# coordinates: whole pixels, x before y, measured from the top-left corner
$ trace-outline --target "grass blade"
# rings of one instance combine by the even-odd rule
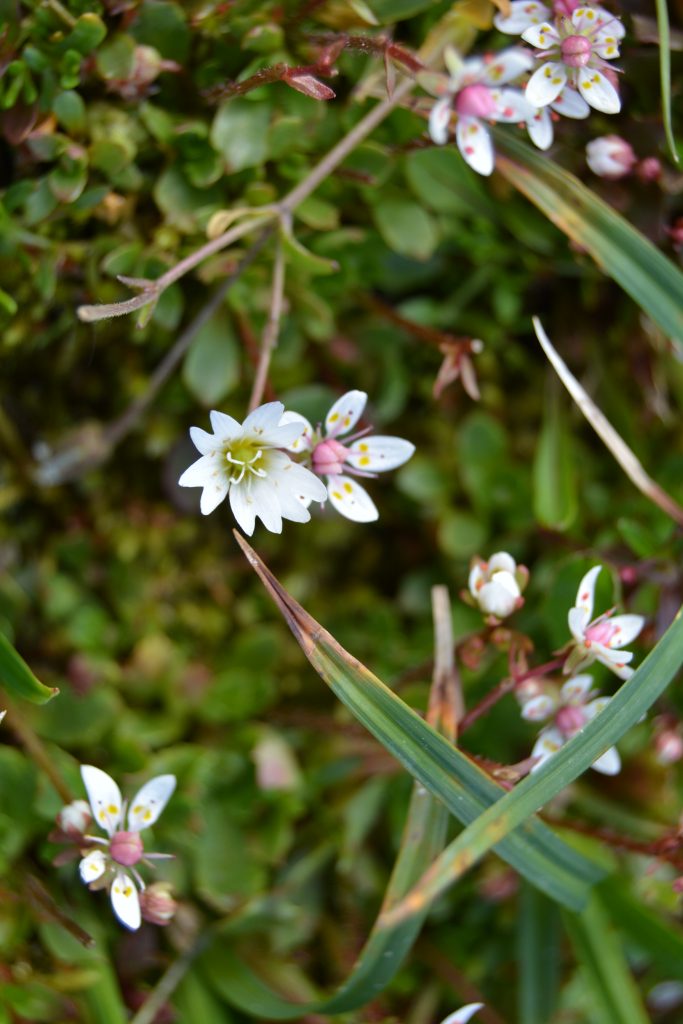
[[[673,623],[631,678],[622,685],[607,707],[570,740],[537,771],[481,815],[453,841],[402,903],[385,916],[387,926],[422,909],[450,886],[503,837],[524,822],[582,773],[606,750],[613,745],[642,718],[654,702],[666,689],[683,662],[683,609],[679,609]]]
[[[637,947],[649,955],[650,960],[669,976],[683,982],[683,929],[671,919],[667,919],[648,907],[626,890],[624,880],[616,877],[600,886],[601,899],[613,920],[632,942]]]
[[[518,951],[520,986],[519,991],[519,1024],[547,1024],[554,1012],[559,986],[561,950],[560,945],[560,916],[557,906],[527,883],[521,888],[518,927]]]
[[[665,133],[671,156],[674,163],[679,164],[679,159],[673,131],[671,104],[671,78],[669,18],[666,0],[655,0],[659,39],[660,63],[660,78],[662,117]]]
[[[5,637],[0,632],[0,685],[13,695],[38,704],[46,703],[58,694],[59,690],[55,688],[50,688],[40,683],[28,666]]]
[[[495,134],[497,155],[496,166],[500,173],[532,202],[565,234],[589,252],[600,268],[620,285],[661,329],[680,346],[683,341],[683,273],[619,214],[572,175],[514,136],[497,130]]]
[[[642,1003],[640,993],[631,974],[618,937],[614,932],[597,895],[593,894],[588,906],[579,914],[567,914],[565,918],[566,927],[590,992],[589,1017],[591,1024],[649,1024],[649,1018]]]

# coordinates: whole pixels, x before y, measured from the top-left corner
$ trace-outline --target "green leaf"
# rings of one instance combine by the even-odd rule
[[[28,666],[9,642],[4,635],[0,633],[0,685],[11,694],[41,705],[50,700],[60,692],[57,688],[49,688],[40,683]]]
[[[497,154],[496,165],[501,174],[543,212],[567,236],[589,252],[600,268],[617,282],[664,332],[680,345],[683,341],[683,273],[650,242],[611,207],[582,184],[577,178],[510,134],[494,130]]]
[[[122,34],[113,38],[97,52],[95,61],[98,72],[105,80],[127,80],[132,76],[135,65],[135,42],[131,36]]]
[[[211,144],[223,157],[227,172],[235,172],[262,165],[268,156],[268,130],[270,119],[270,105],[242,99],[230,99],[222,104],[218,109],[211,128],[210,137]]]
[[[387,921],[387,927],[393,922],[393,918],[411,914],[434,900],[505,836],[539,810],[592,765],[594,761],[638,722],[667,687],[683,662],[683,608],[667,631],[642,664],[611,699],[608,706],[538,769],[483,813],[452,842],[395,913]]]
[[[302,245],[295,237],[287,232],[281,232],[282,243],[288,265],[311,276],[329,275],[336,272],[339,268],[339,264],[335,261],[315,254]]]
[[[603,903],[613,920],[637,948],[648,954],[652,962],[666,974],[683,982],[683,930],[678,923],[670,919],[665,919],[629,893],[625,879],[616,877],[608,880],[600,886],[600,895]]]
[[[183,380],[195,398],[203,405],[212,409],[239,383],[240,369],[240,350],[229,315],[222,307],[200,329],[188,352],[183,365]]]
[[[600,902],[595,893],[585,910],[576,915],[566,914],[565,923],[590,993],[589,1010],[590,1024],[648,1024],[649,1019],[641,1000],[640,993],[630,972],[620,943]]]
[[[59,92],[53,102],[52,109],[58,121],[69,133],[80,133],[84,131],[86,126],[86,106],[81,96],[73,90]]]
[[[667,141],[672,159],[677,165],[679,158],[673,131],[671,103],[671,74],[669,18],[666,0],[655,0],[659,39],[661,100],[662,108],[662,117]]]
[[[380,200],[373,208],[374,219],[379,232],[386,243],[393,251],[417,260],[424,261],[431,256],[439,242],[439,236],[437,224],[427,211],[418,204],[402,198]]]
[[[163,0],[147,0],[140,7],[132,26],[131,31],[138,42],[152,46],[165,58],[182,63],[186,61],[189,53],[191,38],[187,23],[187,16],[181,5]]]
[[[571,438],[564,414],[560,390],[556,380],[553,376],[548,382],[544,418],[535,453],[533,472],[534,498],[534,512],[539,523],[547,528],[560,531],[565,530],[574,522],[578,508],[577,487],[571,448]]]

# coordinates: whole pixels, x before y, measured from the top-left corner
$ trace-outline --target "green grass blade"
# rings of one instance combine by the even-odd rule
[[[667,143],[674,163],[679,164],[679,159],[673,131],[671,104],[671,78],[669,18],[666,0],[655,0],[659,38],[660,64],[660,78],[662,117]]]
[[[537,771],[485,812],[453,841],[404,901],[386,917],[387,925],[422,908],[442,893],[502,838],[524,822],[574,780],[642,718],[654,702],[665,690],[683,662],[683,608],[659,642],[629,680],[624,683],[606,708]]]
[[[550,529],[561,531],[566,530],[575,519],[578,509],[578,494],[571,448],[571,438],[557,383],[552,377],[548,383],[543,422],[538,439],[533,466],[533,496],[535,517],[540,524]]]
[[[48,701],[58,694],[58,688],[48,688],[40,682],[3,634],[0,634],[0,686],[8,691],[11,695],[20,697],[31,702],[41,704]]]
[[[495,134],[497,155],[496,165],[501,174],[543,212],[565,234],[589,252],[600,268],[617,282],[664,332],[680,345],[683,341],[683,273],[618,213],[586,187],[574,176],[511,134],[496,130]]]
[[[578,914],[565,914],[565,924],[590,993],[589,1024],[649,1024],[649,1017],[642,1003],[640,993],[631,974],[618,936],[614,931],[597,895],[594,894],[585,910]]]
[[[555,1008],[559,986],[561,960],[560,937],[560,916],[557,905],[527,883],[521,888],[518,925],[519,999],[519,1024],[547,1024]]]

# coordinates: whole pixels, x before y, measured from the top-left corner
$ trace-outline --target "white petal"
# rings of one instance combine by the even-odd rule
[[[614,114],[619,112],[621,108],[620,98],[616,90],[604,75],[598,70],[585,67],[578,70],[577,79],[580,92],[584,99],[595,109],[608,114]]]
[[[176,777],[170,773],[150,779],[133,797],[128,814],[128,827],[130,831],[138,831],[151,826],[155,823],[165,807],[176,787]]]
[[[217,438],[200,428],[192,426],[189,431],[190,435],[193,442],[202,455],[211,453],[217,450],[218,446]]]
[[[473,597],[477,598],[479,589],[483,586],[486,580],[486,576],[480,562],[477,561],[471,568],[468,579],[468,588]]]
[[[325,426],[328,436],[335,437],[346,433],[353,428],[360,418],[367,402],[367,393],[357,390],[353,390],[340,397],[329,410],[325,420]]]
[[[391,470],[405,463],[411,457],[415,450],[415,446],[408,441],[397,437],[377,435],[357,440],[351,446],[346,461],[356,469],[367,470],[373,472],[381,472]]]
[[[283,424],[281,423],[277,427],[264,432],[261,438],[261,442],[267,446],[279,448],[289,449],[294,442],[301,437],[304,431],[305,425],[300,422],[292,422]]]
[[[239,485],[234,485],[230,488],[229,497],[232,512],[238,524],[245,533],[249,536],[253,534],[255,523],[255,506],[245,485],[242,483]]]
[[[345,475],[339,475],[328,478],[327,494],[331,503],[338,512],[349,519],[358,522],[370,522],[378,519],[379,514],[372,500],[365,490],[356,481]]]
[[[103,875],[107,866],[107,858],[105,854],[102,850],[93,850],[82,859],[79,864],[79,871],[82,881],[86,884],[93,882]]]
[[[248,435],[253,437],[260,438],[266,433],[276,428],[280,422],[284,411],[284,405],[280,402],[275,401],[260,406],[248,415],[243,424],[242,428],[245,436]]]
[[[290,460],[287,465],[277,471],[280,488],[286,487],[294,496],[303,501],[312,501],[323,502],[327,500],[327,489],[321,479],[305,467],[294,463]]]
[[[593,53],[605,60],[616,59],[619,55],[619,41],[616,36],[607,31],[597,38],[593,46]]]
[[[179,486],[188,487],[203,487],[207,486],[212,482],[213,474],[216,473],[219,463],[216,457],[210,454],[202,456],[187,469],[181,476],[178,482]]]
[[[297,497],[285,488],[284,490],[278,490],[278,496],[282,517],[287,520],[295,522],[304,523],[310,521],[311,517],[308,507],[310,500]]]
[[[538,109],[554,102],[563,90],[567,80],[566,72],[564,66],[559,63],[550,62],[544,64],[535,71],[528,82],[525,93],[525,97],[530,104]]]
[[[587,613],[587,622],[589,622],[592,616],[594,603],[594,595],[597,578],[601,571],[602,567],[598,565],[592,568],[583,577],[579,585],[575,602],[574,607],[582,609]]]
[[[527,130],[529,137],[536,147],[542,150],[547,150],[552,144],[554,137],[554,132],[553,123],[547,107],[536,109],[531,119],[526,122]],[[565,89],[561,96],[568,91]]]
[[[491,89],[490,94],[495,103],[495,107],[490,115],[490,119],[502,123],[518,123],[527,121],[531,118],[535,109],[529,103],[522,92],[516,89],[505,88],[503,89]]]
[[[120,825],[122,817],[122,797],[118,786],[110,776],[99,768],[89,765],[81,765],[81,774],[87,793],[94,819],[111,837]]]
[[[282,517],[276,489],[269,478],[255,478],[251,484],[251,497],[253,501],[255,514],[269,531],[278,534],[282,532]]]
[[[494,16],[494,25],[498,30],[507,34],[520,35],[530,26],[546,21],[551,17],[551,10],[546,6],[540,3],[523,0],[512,0],[510,7],[510,14],[506,17],[499,13]]]
[[[557,702],[550,696],[545,694],[541,694],[526,701],[522,707],[521,714],[524,719],[530,721],[543,721],[550,717],[554,712],[557,706]]]
[[[523,40],[542,50],[546,50],[560,43],[560,37],[555,27],[554,27],[549,19],[537,25],[532,25],[525,29],[521,34]]]
[[[579,674],[573,676],[564,683],[560,691],[560,699],[562,704],[571,704],[573,705],[584,704],[591,689],[594,683],[592,676],[587,674]]]
[[[621,768],[621,761],[619,753],[615,747],[611,747],[592,764],[592,768],[600,773],[607,775],[614,775],[618,774]]]
[[[120,922],[131,931],[140,928],[141,918],[140,905],[137,891],[131,879],[123,872],[118,872],[112,884],[110,896],[113,910]]]
[[[242,425],[232,417],[219,411],[210,411],[210,418],[213,431],[217,440],[222,441],[233,439],[241,433],[242,429]]]
[[[229,484],[228,480],[223,476],[219,474],[209,484],[205,485],[200,501],[200,509],[203,515],[209,515],[225,498],[228,492]]]
[[[589,116],[590,111],[590,107],[579,93],[573,88],[568,85],[551,105],[552,109],[563,116],[575,119],[583,119]]]
[[[568,613],[568,624],[570,631],[577,643],[582,644],[585,636],[585,631],[588,625],[590,618],[590,614],[587,609],[576,607],[572,607]]]
[[[290,451],[299,453],[310,449],[314,431],[312,426],[306,418],[293,411],[285,411],[280,420],[280,427],[292,423],[299,423],[302,427],[302,432],[296,439],[285,447]]]
[[[488,570],[489,574],[500,571],[506,572],[512,576],[515,574],[517,567],[516,561],[508,552],[502,551],[492,554],[488,560]]]
[[[434,103],[430,112],[428,125],[430,137],[436,144],[440,145],[445,144],[448,140],[450,123],[452,111],[452,104],[451,97],[447,96],[440,99]]]
[[[572,14],[571,21],[578,34],[583,34],[590,31],[593,36],[599,37],[606,32],[620,39],[625,35],[625,29],[621,21],[610,12],[604,9],[590,5],[586,5],[576,8]]]
[[[531,69],[534,64],[534,59],[530,52],[520,47],[512,47],[506,50],[496,53],[493,60],[486,65],[481,80],[484,84],[494,85],[502,85],[512,81]]]
[[[590,721],[603,710],[609,703],[611,699],[610,697],[598,697],[587,703],[584,709],[584,717],[586,722]]]
[[[456,139],[458,147],[465,161],[478,173],[484,176],[488,176],[492,173],[494,165],[494,152],[489,132],[480,120],[471,116],[460,116],[456,128]]]
[[[477,599],[479,606],[485,613],[493,615],[499,618],[503,618],[511,614],[516,609],[520,591],[515,578],[508,573],[500,571],[494,574],[492,578],[479,589]]]
[[[637,637],[643,629],[645,622],[644,617],[636,614],[625,614],[615,616],[609,620],[616,629],[609,642],[608,646],[613,649],[619,649],[629,643]]]
[[[556,728],[551,728],[542,731],[539,736],[531,752],[531,756],[540,759],[531,770],[533,772],[539,769],[543,763],[560,749],[565,744],[565,739],[562,733]]]
[[[614,651],[601,644],[593,643],[592,648],[594,656],[598,661],[604,665],[621,679],[627,679],[633,674],[633,670],[628,666],[634,657],[633,652],[622,651],[624,650]]]
[[[484,1007],[483,1003],[477,1003],[471,1003],[464,1006],[447,1016],[442,1022],[442,1024],[467,1024],[475,1013]]]

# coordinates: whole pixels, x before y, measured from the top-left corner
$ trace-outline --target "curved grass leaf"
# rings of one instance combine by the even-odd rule
[[[491,848],[547,803],[586,770],[603,753],[617,742],[648,710],[657,698],[664,692],[683,662],[683,609],[680,609],[670,627],[631,678],[624,683],[605,709],[590,722],[536,772],[524,780],[470,825],[447,848],[403,902],[386,915],[386,925],[390,926],[416,912],[420,912],[459,878]]]
[[[405,766],[421,786],[415,790],[409,820],[416,820],[419,814],[437,816],[444,810],[442,804],[462,822],[471,822],[505,791],[422,719],[334,640],[280,585],[243,538],[236,533],[240,545],[280,609],[314,668],[361,723]],[[252,1014],[267,1019],[292,1019],[306,1012],[339,1013],[359,1006],[375,996],[395,974],[418,934],[426,908],[390,927],[375,925],[353,974],[331,997],[308,1005],[294,1004],[273,991],[226,945],[215,944],[201,962],[217,993]],[[603,869],[567,845],[539,820],[527,821],[519,832],[506,838],[496,851],[534,884],[565,905],[575,909],[585,904],[589,887],[604,874]],[[418,838],[403,845],[383,910],[386,917],[434,854],[438,816],[417,831]],[[440,799],[441,803],[430,800],[422,788]]]
[[[680,345],[683,341],[683,273],[619,214],[572,175],[510,134],[496,130],[497,170],[543,212],[566,235],[589,252],[600,268],[617,282],[664,332]]]
[[[650,1019],[643,1006],[638,988],[630,972],[618,937],[615,933],[597,895],[593,894],[588,906],[579,914],[566,914],[565,924],[581,968],[589,995],[589,1019],[592,1024],[648,1024]]]
[[[9,642],[4,635],[0,634],[0,686],[11,694],[35,703],[41,704],[48,701],[58,694],[59,689],[46,687],[34,675],[28,666]]]
[[[678,165],[679,159],[673,132],[671,104],[671,75],[669,18],[666,0],[655,0],[658,27],[660,59],[660,79],[662,116],[667,142],[673,161]]]

